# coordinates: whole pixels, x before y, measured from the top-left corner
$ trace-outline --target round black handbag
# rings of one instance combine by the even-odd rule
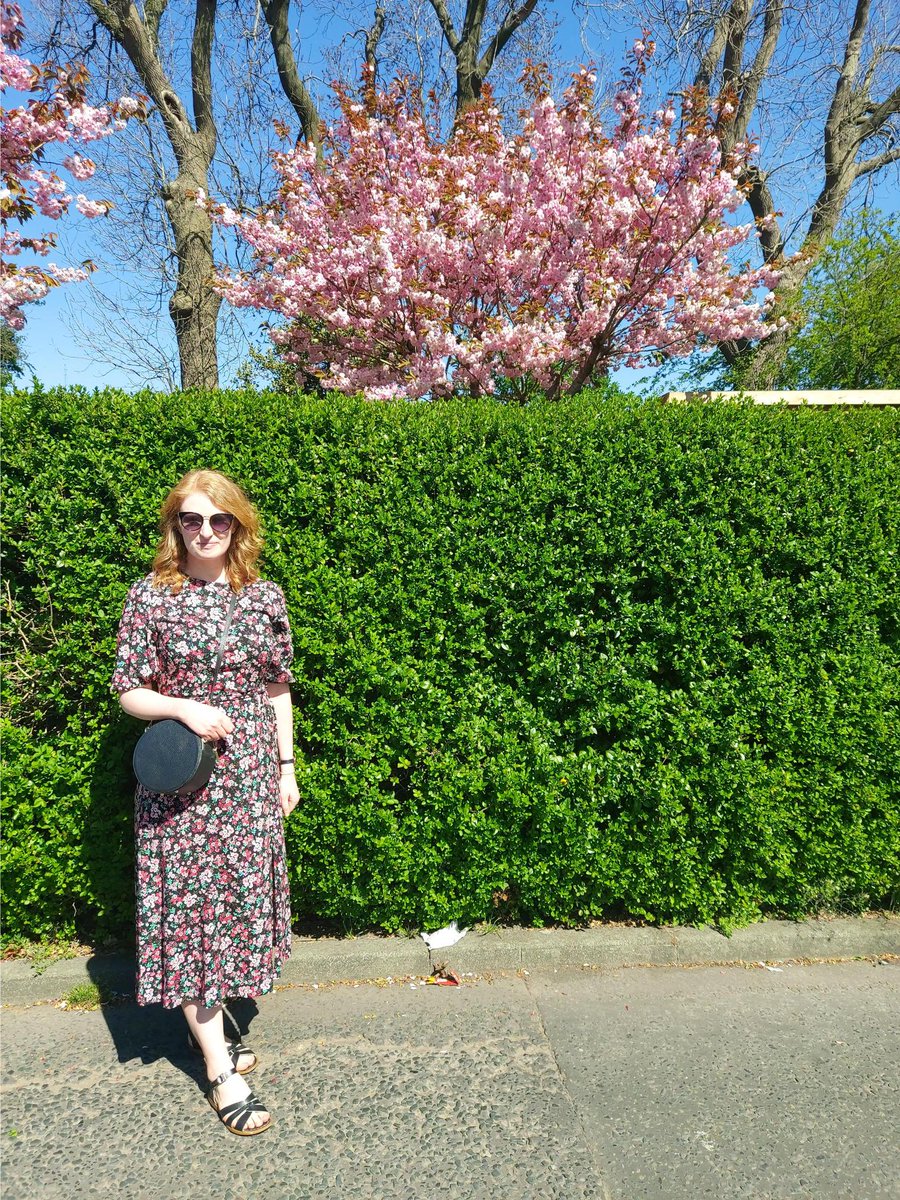
[[[179,720],[165,719],[154,723],[147,728],[135,747],[132,761],[134,772],[139,782],[148,790],[158,793],[186,795],[203,787],[208,781],[216,764],[218,756],[216,743],[205,741]]]
[[[132,760],[133,769],[140,785],[153,792],[168,794],[187,795],[204,787],[210,778],[218,757],[217,745],[203,739],[182,722],[175,719],[163,719],[149,725],[136,744]],[[219,644],[217,659],[211,681],[216,679],[223,660],[226,641],[238,595],[232,595]]]

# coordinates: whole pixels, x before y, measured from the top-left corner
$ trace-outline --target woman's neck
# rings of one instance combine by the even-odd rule
[[[189,553],[186,557],[185,569],[187,574],[192,577],[210,583],[221,583],[228,582],[227,567],[226,560],[207,560],[199,559]]]

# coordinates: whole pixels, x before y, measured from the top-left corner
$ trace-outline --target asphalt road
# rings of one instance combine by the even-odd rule
[[[900,1200],[900,962],[800,966],[671,968],[547,972],[466,982],[461,987],[345,985],[317,988],[294,986],[234,1010],[262,1061],[251,1082],[276,1117],[272,1130],[256,1138],[235,1138],[219,1124],[199,1089],[198,1061],[186,1051],[181,1014],[123,1004],[84,1014],[40,1005],[3,1009],[2,1200],[181,1200],[400,1200],[451,1196],[466,1200]]]

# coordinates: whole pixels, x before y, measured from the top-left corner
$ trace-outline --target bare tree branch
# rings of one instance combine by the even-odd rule
[[[103,26],[112,33],[113,38],[117,38],[121,27],[119,16],[111,4],[104,3],[103,0],[88,0],[89,7]]]
[[[144,9],[144,17],[153,51],[158,52],[159,32],[159,25],[169,0],[145,0]]]
[[[854,99],[853,84],[858,73],[863,40],[870,13],[870,0],[857,0],[852,24],[847,39],[844,58],[825,125],[824,138],[826,165],[826,175],[835,169],[839,145],[843,145],[843,128]]]
[[[747,199],[758,226],[758,235],[765,263],[776,263],[785,253],[785,242],[779,225],[775,218],[777,209],[765,175],[758,167],[753,166],[745,173],[744,181],[748,188]]]
[[[385,21],[385,9],[383,1],[379,0],[376,6],[373,23],[366,34],[365,43],[365,62],[374,74],[377,67],[376,55],[377,47],[383,33]]]
[[[883,58],[890,54],[900,54],[900,45],[881,45],[875,47],[871,55],[870,62],[863,81],[863,86],[864,90],[868,91],[872,85],[877,68],[880,64]]]
[[[262,0],[263,11],[268,25],[279,78],[283,89],[299,120],[304,139],[319,147],[321,143],[321,119],[314,101],[299,72],[293,50],[288,23],[290,0]]]
[[[873,136],[885,123],[889,117],[900,112],[900,85],[884,100],[873,107],[869,107],[867,118],[861,130],[863,140]]]
[[[894,162],[900,162],[900,146],[896,146],[856,165],[856,176],[860,177],[878,171]]]
[[[463,44],[470,44],[475,43],[476,50],[480,43],[480,39],[487,8],[487,0],[467,0],[466,7],[460,39]]]
[[[216,17],[216,0],[197,0],[195,22],[191,53],[191,72],[194,121],[198,139],[202,140],[205,151],[211,163],[216,148],[217,134],[212,104],[212,50]]]
[[[444,0],[430,0],[446,41],[456,60],[456,117],[479,98],[483,84],[497,57],[515,33],[535,10],[538,0],[526,0],[517,8],[511,7],[496,32],[489,40],[485,50],[481,50],[484,23],[487,11],[487,0],[467,0],[461,33],[456,32]]]
[[[734,19],[732,15],[733,10],[742,4],[743,0],[733,0],[732,9],[715,23],[709,43],[701,58],[694,80],[694,85],[707,91],[711,89],[714,73],[722,56],[729,38],[730,30]]]
[[[432,6],[437,17],[447,43],[454,55],[458,52],[460,41],[455,30],[444,0],[431,0]]]
[[[734,135],[737,141],[742,142],[746,140],[751,120],[756,109],[760,87],[769,70],[781,31],[783,8],[783,0],[766,0],[763,34],[752,67],[743,76],[737,113],[734,123]]]
[[[741,81],[743,56],[746,45],[752,11],[752,0],[735,0],[727,17],[728,26],[723,55],[723,83],[726,87],[730,85],[739,86]]]
[[[144,86],[157,107],[176,155],[184,155],[193,132],[186,112],[163,68],[146,26],[131,0],[113,0],[107,4],[100,0],[87,0],[91,10],[125,52]]]
[[[510,12],[490,42],[478,65],[482,77],[486,77],[490,71],[497,57],[514,34],[533,12],[537,5],[537,0],[526,0],[516,11]]]

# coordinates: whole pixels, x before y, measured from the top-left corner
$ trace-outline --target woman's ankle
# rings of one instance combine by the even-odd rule
[[[208,1082],[218,1079],[222,1074],[230,1075],[234,1068],[227,1050],[224,1050],[222,1055],[217,1055],[213,1058],[205,1059],[206,1070]]]

